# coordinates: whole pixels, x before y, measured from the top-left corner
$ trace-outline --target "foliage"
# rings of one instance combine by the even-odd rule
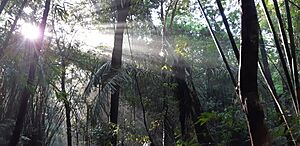
[[[131,0],[130,10],[123,38],[122,59],[122,68],[113,71],[111,67],[111,58],[115,37],[116,11],[114,1],[107,0],[73,1],[52,1],[45,34],[42,51],[38,54],[35,49],[35,40],[26,40],[21,30],[24,23],[40,24],[44,7],[44,1],[28,1],[20,16],[18,13],[22,0],[14,0],[8,2],[0,16],[0,42],[1,50],[16,17],[20,18],[8,41],[7,49],[0,56],[0,145],[7,144],[16,120],[17,110],[20,105],[22,88],[33,94],[28,102],[28,108],[22,132],[23,139],[29,144],[38,131],[39,141],[46,145],[66,145],[66,131],[64,102],[69,102],[71,110],[71,127],[73,144],[82,145],[111,145],[110,141],[114,135],[118,135],[120,143],[127,145],[140,145],[152,142],[157,146],[163,142],[170,145],[200,145],[197,138],[197,134],[193,128],[198,124],[207,127],[214,141],[213,145],[249,145],[249,140],[246,119],[230,78],[200,11],[198,4],[190,0]],[[291,132],[296,139],[300,138],[299,127],[299,118],[291,108],[292,103],[290,93],[279,56],[274,45],[274,40],[263,11],[258,3],[257,8],[262,35],[265,42],[269,67],[276,91],[290,127],[290,132],[285,129],[285,125],[278,120],[279,116],[261,75],[259,79],[259,92],[266,116],[266,120],[275,145],[283,145],[287,143],[286,135]],[[183,72],[180,79],[187,84],[189,92],[185,94],[194,96],[199,100],[201,107],[201,114],[196,118],[196,123],[191,120],[193,115],[188,111],[185,122],[190,137],[186,140],[183,139],[179,108],[180,102],[176,91],[179,83],[175,81],[176,63],[180,58],[184,61]],[[235,57],[215,1],[202,0],[203,5],[218,39],[236,79],[238,71],[239,63]],[[221,1],[235,41],[239,47],[240,25],[240,13],[238,1],[234,0]],[[120,87],[119,123],[115,126],[109,122],[111,95],[116,91],[116,87]],[[300,48],[300,11],[298,7],[290,3],[296,50]],[[36,79],[33,86],[26,85],[30,63],[35,59],[31,58],[36,52]],[[267,6],[276,29],[279,33],[273,3],[269,0]],[[283,1],[279,1],[281,14],[286,23],[286,14]],[[65,73],[65,91],[61,91],[62,73]],[[66,64],[65,68],[62,67],[62,59]],[[299,0],[292,1],[299,5]],[[300,54],[297,50],[297,60]]]

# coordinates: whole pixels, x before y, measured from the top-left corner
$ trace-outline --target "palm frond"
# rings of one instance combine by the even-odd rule
[[[128,71],[126,68],[122,68],[120,69],[115,71],[115,73],[109,78],[102,78],[102,81],[104,82],[101,83],[102,87],[101,91],[98,94],[95,99],[93,111],[93,113],[101,113],[102,108],[107,107],[108,101],[108,96],[106,95],[112,94],[116,91],[116,87],[120,86],[124,83],[126,83],[131,82],[131,78],[129,74],[128,75]],[[95,114],[95,116],[98,115],[100,114]]]
[[[90,80],[87,86],[84,91],[83,95],[86,96],[88,96],[91,92],[93,85],[96,85],[102,82],[100,81],[112,71],[110,71],[111,65],[111,63],[109,62],[105,62],[107,63],[102,64],[93,75],[92,75]]]
[[[120,87],[123,83],[126,83],[131,82],[130,71],[127,67],[116,70],[112,70],[111,67],[111,63],[109,62],[105,62],[107,63],[102,64],[93,75],[90,80],[83,94],[85,96],[89,96],[92,90],[93,86],[101,85],[97,87],[101,87],[100,92],[95,96],[94,101],[93,110],[92,112],[93,116],[99,116],[99,112],[100,113],[104,110],[103,108],[107,107],[109,102],[108,101],[108,96],[106,95],[112,94],[116,91],[116,87]]]

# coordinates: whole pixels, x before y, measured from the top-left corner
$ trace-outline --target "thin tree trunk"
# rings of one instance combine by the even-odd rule
[[[287,37],[284,26],[280,11],[277,0],[273,0],[273,2],[275,10],[275,14],[276,14],[279,25],[279,29],[283,42],[283,48],[285,52],[287,63],[289,65],[290,69],[292,70],[293,66],[292,65],[292,58],[288,43]],[[292,71],[291,71],[291,79],[294,80],[293,78],[294,76]],[[298,109],[299,112],[299,108],[297,104],[296,105]]]
[[[177,9],[177,7],[179,0],[176,0],[174,5],[174,9],[173,7],[170,23],[170,27],[169,25],[170,29],[169,27],[170,30],[171,35],[173,31],[173,24],[175,16]]]
[[[178,74],[179,74],[177,70],[178,70],[176,66],[175,68],[176,72],[175,79],[177,84],[176,91],[177,98],[179,101],[179,118],[181,130],[181,138],[183,142],[187,142],[192,137],[188,134],[191,132],[187,130],[188,125],[187,124],[188,117],[191,110],[189,109],[190,107],[191,102],[190,101],[189,102],[190,98],[187,98],[188,94],[184,85],[185,85],[184,79],[180,78]],[[178,66],[179,68],[179,65]]]
[[[90,113],[91,109],[89,103],[88,105],[87,101],[84,102],[86,102],[86,106],[87,110],[86,113],[87,111],[86,118],[85,131],[84,140],[85,138],[84,142],[85,140],[85,146],[90,146],[89,130],[90,124]]]
[[[282,107],[279,101],[277,92],[276,91],[272,78],[271,73],[269,66],[267,55],[267,53],[265,49],[265,45],[262,34],[261,35],[261,31],[259,28],[260,37],[259,42],[260,46],[260,49],[263,67],[264,68],[263,70],[261,66],[260,69],[263,74],[266,74],[262,76],[266,79],[267,84],[275,105],[275,109],[279,116],[280,120],[279,122],[285,126],[286,135],[285,136],[287,139],[289,143],[289,145],[296,145],[296,144],[295,140],[291,131],[288,123],[284,112],[281,107]]]
[[[240,59],[239,80],[240,86],[239,90],[240,96],[243,106],[245,112],[248,120],[248,124],[250,135],[251,144],[255,146],[271,145],[268,131],[266,125],[264,121],[264,114],[263,109],[259,102],[257,79],[257,74],[258,64],[257,66],[258,58],[258,23],[257,14],[255,6],[254,0],[242,0],[241,3],[242,16],[241,21],[242,21],[241,32],[241,42]]]
[[[300,109],[299,109],[300,107],[300,90],[299,77],[297,63],[296,49],[294,37],[294,33],[292,24],[292,20],[290,12],[289,4],[288,0],[285,0],[285,3],[288,26],[288,33],[290,42],[290,46],[292,58],[292,70],[294,77],[294,83],[296,90],[295,88],[295,93],[297,98],[298,112]]]
[[[212,29],[212,28],[209,22],[208,18],[200,1],[201,0],[197,0],[198,3],[200,7],[200,9],[205,18],[206,21],[211,35],[214,41],[218,51],[222,59],[225,64],[227,70],[230,76],[232,82],[235,88],[236,86],[237,88],[237,84],[233,74],[231,70],[228,62],[222,49],[221,48],[220,44],[213,30]]]
[[[134,77],[136,83],[136,87],[138,92],[140,103],[142,108],[143,116],[143,120],[145,128],[150,140],[152,146],[154,146],[154,142],[148,127],[146,116],[146,112],[142,97],[142,95],[139,83],[137,78],[137,74],[135,70]]]
[[[289,0],[287,1],[290,3],[300,10],[300,6],[293,2]]]
[[[61,66],[62,66],[61,83],[61,90],[63,98],[65,110],[66,111],[65,115],[66,113],[66,118],[67,134],[67,140],[68,146],[72,146],[72,141],[71,124],[71,119],[70,112],[71,114],[70,102],[68,100],[67,94],[65,88],[66,71],[66,66],[65,61],[62,55]]]
[[[263,69],[262,66],[258,61],[258,65],[260,69],[260,71],[268,86],[268,90],[269,90],[272,96],[275,106],[276,110],[279,115],[281,115],[280,118],[281,123],[285,123],[286,128],[288,131],[289,127],[289,124],[288,124],[283,111],[279,102],[278,101],[278,96],[275,89],[272,79],[271,74],[269,69],[269,65],[267,59],[267,55],[265,49],[263,39],[261,35],[260,42],[262,59]],[[232,33],[231,33],[227,19],[224,13],[224,9],[223,8],[220,0],[217,0],[217,3],[226,29],[228,35],[234,52],[237,59],[238,60],[239,60],[239,56],[238,52],[239,52],[233,37]],[[286,134],[287,139],[294,139],[292,133],[290,132],[288,132],[287,136]]]
[[[221,0],[216,0],[218,8],[219,8],[219,11],[223,20],[224,25],[226,29],[229,39],[233,48],[234,53],[236,58],[237,58],[238,61],[239,59],[239,51],[234,40],[234,38],[232,32],[230,30],[229,24],[226,17],[224,13],[224,10],[222,4],[221,5]]]
[[[278,37],[273,24],[271,20],[271,18],[268,11],[267,10],[266,4],[264,0],[261,0],[262,7],[266,16],[268,24],[273,34],[275,45],[283,68],[285,76],[287,80],[288,86],[288,88],[292,96],[294,111],[295,109],[296,114],[298,113],[296,101],[297,101],[296,97],[292,83],[291,77],[290,77],[287,65],[284,58],[284,55],[281,49]]]
[[[122,56],[122,55],[123,33],[126,26],[126,19],[128,14],[129,8],[129,0],[121,1],[123,0],[116,0],[115,2],[117,9],[117,22],[115,32],[114,41],[114,45],[111,64],[112,70],[114,72],[120,68],[121,68]],[[119,98],[119,92],[120,88],[118,85],[115,92],[111,95],[111,101],[110,118],[110,122],[117,126],[118,122],[118,118]],[[117,145],[117,135],[113,135],[112,139],[111,140],[111,144],[115,146]]]
[[[28,75],[27,83],[27,87],[25,87],[22,91],[21,95],[22,99],[21,98],[20,106],[15,127],[13,131],[13,135],[11,137],[9,144],[9,146],[16,146],[19,141],[20,135],[23,128],[23,124],[27,110],[28,99],[33,95],[33,92],[31,90],[34,85],[35,76],[36,64],[35,64],[38,59],[38,55],[36,52],[33,57],[34,57],[32,62],[30,63],[30,67]],[[40,24],[40,37],[37,41],[36,44],[36,48],[38,52],[41,50],[44,37],[44,33],[47,19],[50,8],[50,0],[46,0],[45,7],[43,14],[42,20]]]

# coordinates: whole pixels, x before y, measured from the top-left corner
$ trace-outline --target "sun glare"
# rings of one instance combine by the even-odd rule
[[[23,36],[27,39],[32,40],[36,40],[39,36],[39,31],[38,27],[30,23],[26,23],[22,24],[21,28],[21,32]]]

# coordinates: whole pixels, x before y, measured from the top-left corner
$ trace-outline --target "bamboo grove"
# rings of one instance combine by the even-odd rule
[[[191,146],[204,146],[208,145],[219,146],[243,146],[300,145],[300,91],[299,74],[300,24],[300,0],[294,0],[128,0],[71,0],[67,1],[49,0],[1,0],[0,11],[0,146],[59,146],[63,145],[90,146],[96,145],[131,146],[145,145],[158,146]]]

